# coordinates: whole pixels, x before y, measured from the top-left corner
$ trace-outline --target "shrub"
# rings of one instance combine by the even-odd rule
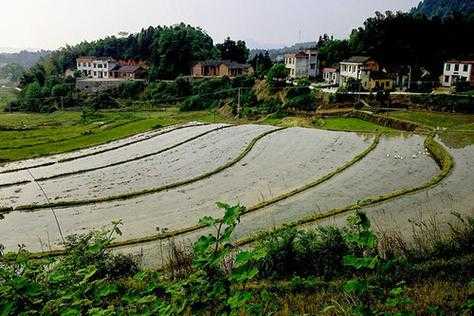
[[[183,97],[188,96],[192,94],[192,90],[193,88],[191,82],[187,79],[183,77],[179,77],[175,80],[176,90],[176,96],[179,97]]]
[[[288,75],[288,71],[285,66],[284,64],[274,64],[267,73],[267,83],[268,83],[270,87],[274,88],[278,87],[282,87],[286,85],[286,79]]]
[[[240,87],[251,88],[255,85],[255,77],[253,76],[239,76],[235,78],[234,78],[232,82],[232,87],[236,88]]]
[[[304,111],[313,111],[317,109],[315,97],[311,94],[306,94],[308,95],[303,95],[288,99],[285,105],[286,108],[299,110]]]
[[[140,81],[129,81],[122,83],[118,89],[117,95],[121,98],[128,98],[126,99],[134,98],[138,96],[144,91],[145,87],[145,86],[144,82]]]
[[[309,276],[307,275],[330,277],[341,274],[342,268],[342,259],[344,255],[348,253],[348,247],[343,237],[343,233],[340,229],[333,227],[328,227],[324,228],[318,228],[312,231],[299,231],[293,228],[287,228],[273,232],[265,237],[259,244],[258,249],[262,249],[266,254],[259,267],[260,272],[263,277],[281,277],[292,275]]]

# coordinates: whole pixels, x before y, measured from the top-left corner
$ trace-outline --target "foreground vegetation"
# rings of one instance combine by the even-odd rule
[[[0,266],[0,315],[36,314],[45,315],[281,315],[307,314],[344,315],[444,315],[448,314],[467,315],[474,310],[473,282],[474,260],[474,219],[465,219],[458,215],[447,234],[441,234],[435,225],[418,223],[412,237],[414,242],[409,244],[399,234],[374,233],[366,214],[357,211],[348,218],[348,226],[344,228],[323,227],[307,230],[285,228],[263,235],[251,250],[239,250],[231,242],[233,232],[246,208],[218,203],[225,213],[222,219],[204,218],[199,223],[215,229],[215,233],[200,237],[191,250],[170,241],[169,263],[160,272],[141,269],[133,258],[112,253],[107,249],[116,234],[121,234],[119,222],[114,224],[112,230],[68,237],[66,256],[58,258],[34,259],[21,247],[17,253],[2,254]]]

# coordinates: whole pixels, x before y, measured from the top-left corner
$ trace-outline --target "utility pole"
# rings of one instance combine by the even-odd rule
[[[237,111],[238,116],[240,117],[241,109],[241,89],[239,86],[238,91],[238,96]]]
[[[413,66],[409,65],[408,83],[408,91],[412,90],[411,89],[412,72],[412,67]]]

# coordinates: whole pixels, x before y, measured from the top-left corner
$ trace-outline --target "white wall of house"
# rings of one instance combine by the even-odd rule
[[[444,63],[444,68],[443,75],[441,81],[442,86],[449,87],[454,85],[458,81],[465,81],[474,82],[474,63],[450,62]]]
[[[351,78],[358,80],[362,79],[361,78],[362,71],[363,67],[363,63],[357,63],[341,62],[340,65],[340,86],[345,85],[347,81]]]
[[[339,72],[336,72],[333,71],[329,72],[323,72],[323,79],[327,84],[334,85],[339,85],[339,81],[340,77]]]
[[[318,52],[316,51],[308,50],[301,54],[289,54],[285,56],[285,65],[289,72],[289,78],[316,77],[319,73],[319,65]]]
[[[107,78],[111,77],[110,73],[112,69],[117,65],[113,60],[107,59],[92,59],[88,60],[84,59],[77,59],[77,68],[83,75],[90,78],[98,79],[103,78]]]

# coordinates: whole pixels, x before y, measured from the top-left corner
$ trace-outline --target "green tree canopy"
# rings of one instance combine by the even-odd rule
[[[241,63],[245,63],[248,59],[249,55],[249,50],[246,46],[245,42],[240,40],[236,42],[229,37],[221,44],[217,44],[216,47],[220,54],[220,58],[224,60],[229,60]]]

